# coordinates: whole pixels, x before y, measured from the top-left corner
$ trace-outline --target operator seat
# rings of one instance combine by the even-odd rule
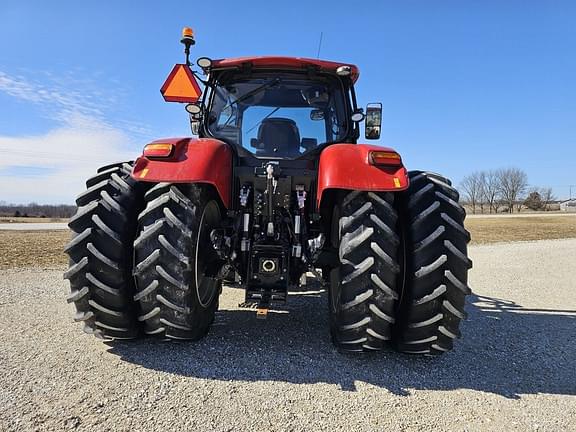
[[[259,127],[257,140],[253,140],[252,146],[257,148],[256,154],[261,156],[284,157],[293,157],[300,154],[300,136],[298,128],[296,124],[293,120],[284,118],[268,118],[263,120]]]

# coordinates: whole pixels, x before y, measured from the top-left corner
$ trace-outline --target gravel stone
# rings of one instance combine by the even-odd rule
[[[477,431],[481,430],[540,431],[575,430],[576,415],[576,239],[470,246],[474,266],[469,277],[474,294],[468,307],[470,319],[462,324],[463,339],[458,341],[454,351],[439,358],[418,358],[392,352],[359,356],[338,353],[329,341],[326,293],[294,293],[285,308],[270,312],[267,321],[256,320],[254,310],[239,308],[244,292],[226,287],[213,329],[200,343],[166,343],[147,339],[120,343],[103,343],[81,332],[81,326],[72,322],[72,308],[64,301],[69,286],[62,278],[63,269],[32,268],[0,271],[0,431],[161,431],[337,431],[434,430]]]

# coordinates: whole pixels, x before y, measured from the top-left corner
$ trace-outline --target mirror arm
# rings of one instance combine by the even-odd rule
[[[350,90],[352,101],[352,110],[355,112],[358,108],[356,96],[354,86],[350,86]]]
[[[350,93],[352,101],[352,112],[355,113],[359,109],[357,104],[357,100],[356,96],[355,89],[351,81],[352,80],[349,80],[350,84]],[[353,130],[354,132],[353,139],[358,140],[360,137],[360,126],[359,122],[355,122],[353,123],[354,125]],[[362,111],[361,107],[359,111]]]
[[[200,127],[202,122],[202,118],[200,117],[195,117],[191,114],[189,114],[189,118],[191,131],[193,135],[199,135]],[[197,124],[196,129],[195,131],[194,124]]]
[[[189,68],[190,70],[196,79],[201,82],[204,86],[210,88],[214,90],[216,87],[213,83],[209,83],[211,82],[200,77],[199,73],[191,68],[190,66]]]

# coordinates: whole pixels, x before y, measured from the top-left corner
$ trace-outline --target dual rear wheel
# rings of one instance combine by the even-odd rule
[[[215,273],[215,253],[209,247],[211,230],[220,224],[220,206],[208,188],[190,185],[159,184],[152,186],[134,181],[130,176],[132,164],[124,163],[101,168],[96,175],[87,181],[87,190],[77,198],[77,213],[68,221],[73,236],[66,249],[71,263],[64,277],[70,280],[71,292],[67,301],[76,305],[75,320],[83,322],[85,331],[107,339],[133,339],[143,332],[165,339],[198,339],[205,335],[214,319],[221,287],[220,281],[210,276]]]
[[[464,226],[465,211],[458,203],[458,193],[445,178],[435,174],[417,171],[410,173],[410,188],[401,194],[364,192],[348,192],[334,209],[332,225],[332,246],[338,250],[340,265],[330,272],[329,301],[332,341],[343,351],[372,351],[391,346],[402,352],[414,354],[441,354],[452,349],[454,340],[460,337],[459,324],[466,316],[464,309],[466,295],[471,293],[467,283],[467,273],[472,264],[467,255],[467,245],[470,237]]]
[[[96,175],[87,181],[87,190],[77,198],[78,211],[68,222],[74,236],[66,248],[71,264],[64,276],[70,280],[71,290],[68,301],[76,305],[75,320],[83,322],[85,331],[102,338],[129,339],[137,337],[141,332],[165,339],[197,340],[205,335],[213,321],[222,287],[220,279],[216,278],[218,260],[210,244],[210,232],[221,223],[221,212],[217,197],[205,186],[162,183],[152,186],[134,181],[130,175],[132,167],[129,162],[102,167]],[[464,310],[465,296],[470,293],[467,283],[467,272],[471,265],[466,248],[470,237],[463,225],[465,212],[458,202],[458,193],[444,177],[424,172],[410,172],[410,188],[401,194],[352,191],[343,195],[332,215],[331,244],[337,250],[340,265],[329,271],[329,311],[332,340],[340,349],[348,351],[377,351],[392,345],[402,352],[418,354],[441,354],[452,349],[454,340],[460,336],[459,325],[466,315]]]

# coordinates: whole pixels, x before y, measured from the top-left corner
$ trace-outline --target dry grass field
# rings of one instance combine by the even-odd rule
[[[61,230],[49,231],[4,231],[0,230],[0,269],[31,267],[49,268],[52,267],[63,267],[67,262],[67,257],[62,250],[70,237],[70,232]]]
[[[556,216],[540,217],[536,216],[528,217],[497,217],[475,218],[470,218],[466,220],[466,228],[470,231],[472,239],[472,244],[480,244],[501,242],[522,241],[551,239],[572,238],[576,238],[576,216]]]
[[[471,244],[482,244],[502,242],[552,239],[571,238],[576,238],[576,216],[570,217],[553,216],[549,217],[503,217],[469,218],[466,222],[466,227],[470,231],[472,238]],[[0,269],[31,267],[61,267],[67,263],[67,257],[63,252],[64,245],[68,242],[70,235],[68,231],[4,231],[0,230]]]

